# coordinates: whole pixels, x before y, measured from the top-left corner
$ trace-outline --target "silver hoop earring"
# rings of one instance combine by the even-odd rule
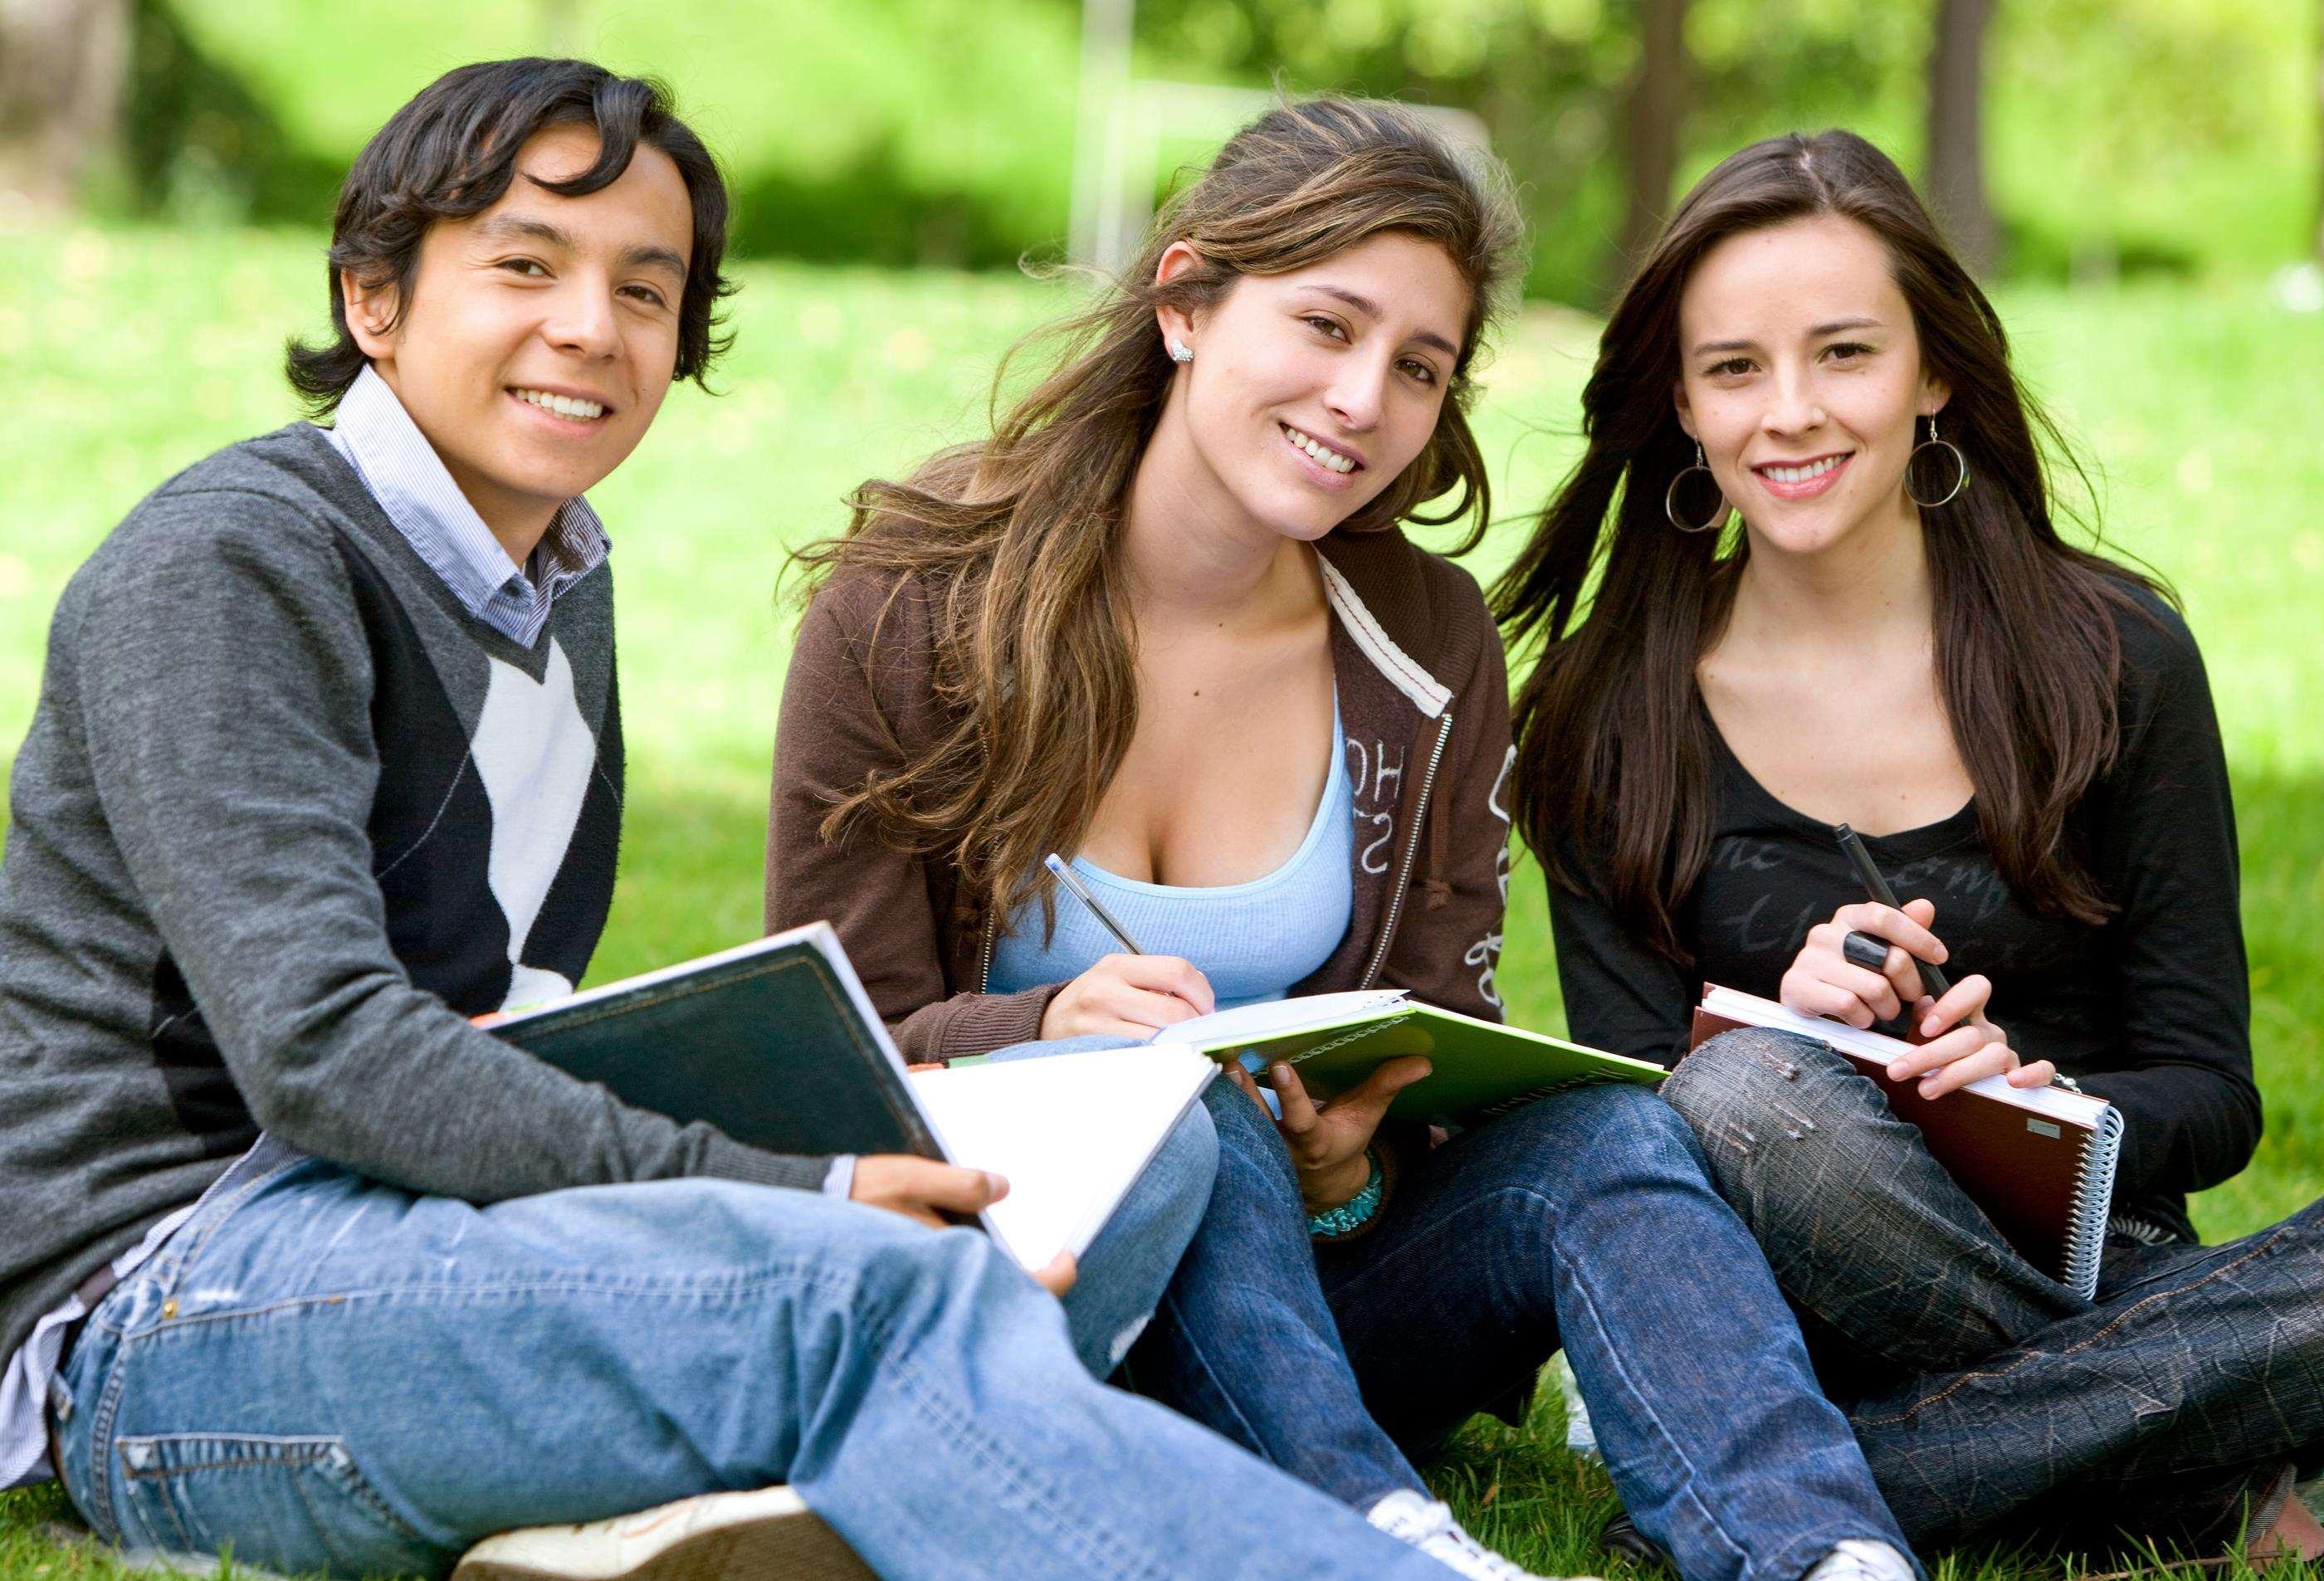
[[[1674,528],[1683,532],[1695,534],[1717,530],[1726,524],[1732,507],[1720,491],[1718,506],[1712,516],[1703,522],[1692,523],[1681,519],[1677,513],[1676,493],[1683,481],[1692,473],[1701,471],[1708,477],[1712,476],[1705,462],[1703,451],[1699,442],[1695,445],[1695,462],[1673,477],[1665,493],[1665,515]]]
[[[1167,341],[1167,349],[1170,358],[1176,363],[1182,364],[1192,363],[1194,354],[1193,349],[1181,339],[1174,336]]]
[[[1969,469],[1965,455],[1957,445],[1939,438],[1934,413],[1928,417],[1930,427],[1929,439],[1915,446],[1908,456],[1904,477],[1904,487],[1908,499],[1922,509],[1935,509],[1949,503],[1959,495],[1968,480]],[[1950,490],[1934,501],[1923,500],[1913,492],[1912,475],[1914,464],[1923,453],[1936,448],[1950,452],[1956,467],[1956,476]]]

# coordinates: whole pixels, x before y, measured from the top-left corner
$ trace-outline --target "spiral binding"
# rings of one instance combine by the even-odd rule
[[[1582,1088],[1609,1083],[1619,1079],[1604,1072],[1591,1071],[1581,1073],[1493,1102],[1477,1112],[1477,1122],[1508,1114],[1543,1099]]]
[[[2068,1219],[2067,1260],[2062,1281],[2085,1301],[2095,1299],[2124,1127],[2122,1113],[2110,1104],[2104,1106],[2079,1166]]]
[[[1414,1018],[1414,1012],[1408,1012],[1364,1023],[1335,1038],[1284,1058],[1284,1062],[1296,1065],[1347,1044],[1370,1037],[1379,1032],[1400,1025]],[[1261,1039],[1237,1047],[1231,1051],[1237,1055],[1256,1051],[1268,1040]]]
[[[1496,1101],[1477,1111],[1476,1122],[1509,1113],[1538,1100],[1584,1087],[1600,1085],[1619,1079],[1605,1072],[1587,1071]],[[1415,1018],[1412,1011],[1360,1025],[1335,1038],[1286,1058],[1286,1062],[1295,1065]],[[1231,1051],[1239,1055],[1259,1046],[1255,1043]]]

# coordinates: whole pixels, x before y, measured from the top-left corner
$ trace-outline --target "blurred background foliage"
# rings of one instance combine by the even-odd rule
[[[1476,112],[1520,179],[1536,234],[1531,293],[1588,305],[1618,279],[1641,155],[1660,203],[1740,142],[1774,132],[1843,123],[1873,136],[1916,174],[1929,172],[1936,41],[1951,25],[1978,45],[1969,99],[1997,272],[2033,280],[2255,271],[2311,254],[2318,246],[2319,5],[2312,0],[1144,0],[1136,9],[1134,61],[1141,78],[1379,92]],[[738,190],[737,250],[753,257],[983,268],[1059,246],[1067,228],[1083,7],[1076,0],[664,0],[650,8],[623,0],[12,0],[16,10],[121,14],[126,60],[117,140],[78,173],[76,198],[102,213],[198,225],[318,221],[361,141],[415,89],[449,65],[504,53],[576,52],[663,77],[729,165]],[[1645,60],[1659,20],[1677,44],[1660,62]]]

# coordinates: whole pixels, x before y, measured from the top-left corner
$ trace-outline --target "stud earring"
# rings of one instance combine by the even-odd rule
[[[1194,354],[1193,349],[1178,337],[1173,336],[1167,342],[1168,354],[1174,362],[1183,364],[1192,363]]]

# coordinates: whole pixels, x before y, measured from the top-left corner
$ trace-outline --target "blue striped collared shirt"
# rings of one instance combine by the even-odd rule
[[[328,438],[355,468],[388,518],[470,614],[526,648],[537,642],[559,593],[605,561],[612,546],[600,520],[582,496],[562,505],[526,566],[517,566],[466,497],[387,382],[367,365],[342,398]]]

